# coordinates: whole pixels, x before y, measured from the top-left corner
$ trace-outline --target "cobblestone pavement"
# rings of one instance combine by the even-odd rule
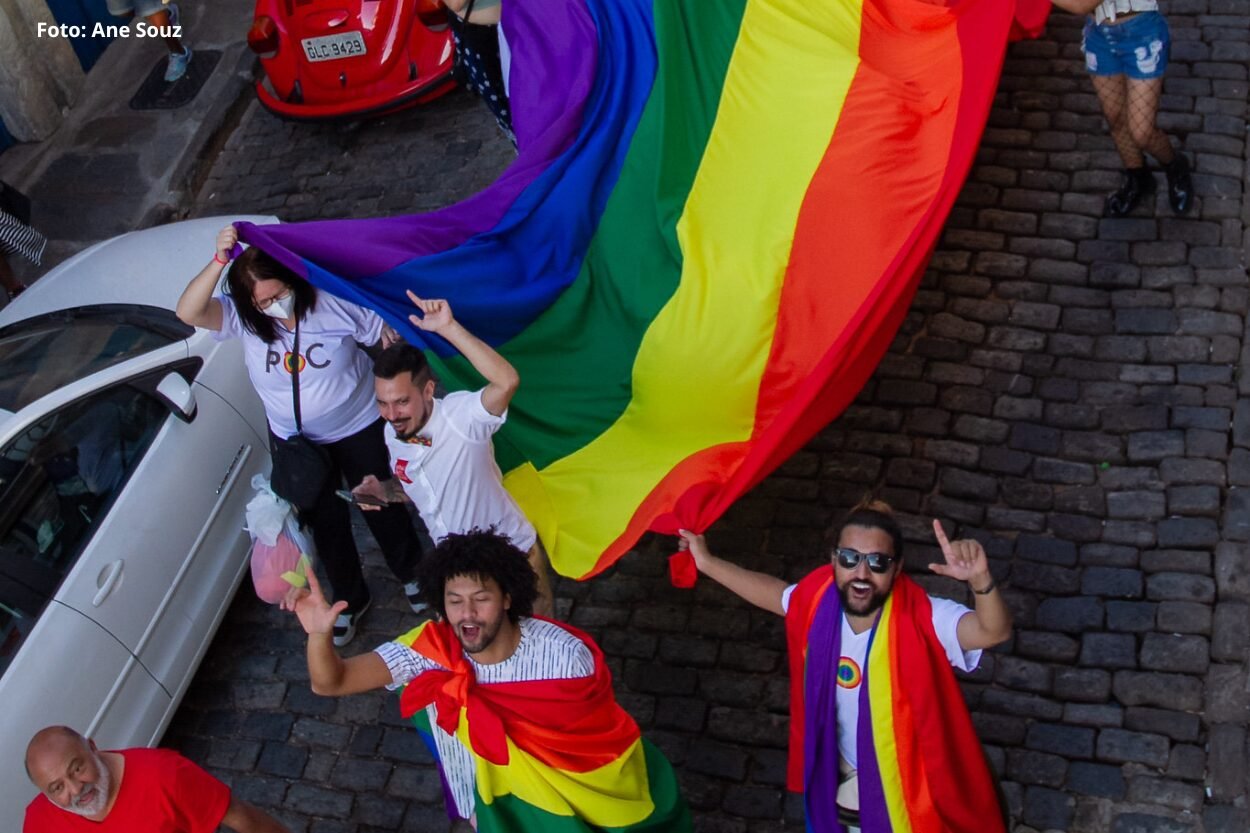
[[[749,566],[797,577],[816,564],[822,530],[839,510],[873,489],[904,512],[913,569],[936,556],[924,527],[932,515],[985,542],[1017,616],[1017,635],[963,684],[990,758],[1001,774],[1016,828],[1129,833],[1228,833],[1247,830],[1247,647],[1250,643],[1250,383],[1241,378],[1250,287],[1246,273],[1245,130],[1250,24],[1244,0],[1174,0],[1167,6],[1175,40],[1160,120],[1195,160],[1199,204],[1189,218],[1173,218],[1164,200],[1125,219],[1101,219],[1103,195],[1118,183],[1118,165],[1079,58],[1079,20],[1056,13],[1046,39],[1013,46],[980,157],[894,346],[853,407],[729,512],[711,533],[715,549]],[[607,576],[559,590],[565,616],[597,637],[611,660],[622,701],[676,764],[700,830],[751,833],[802,829],[800,804],[783,792],[787,684],[781,623],[702,581],[693,593],[670,588],[663,573],[668,542],[648,540]],[[296,831],[443,830],[437,775],[390,697],[376,694],[331,701],[309,694],[298,628],[243,591],[166,739],[223,776],[245,797],[278,811]],[[194,207],[197,214],[272,210],[287,220],[431,209],[486,184],[510,159],[485,110],[459,94],[420,111],[351,129],[283,124],[253,107],[222,154]],[[398,590],[374,553],[369,559],[376,606],[353,650],[363,650],[413,625]],[[959,598],[965,590],[929,582]]]

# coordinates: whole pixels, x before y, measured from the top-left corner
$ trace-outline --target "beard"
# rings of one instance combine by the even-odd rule
[[[405,442],[413,438],[424,429],[430,418],[433,406],[433,399],[424,402],[424,411],[419,417],[415,415],[399,422],[407,426],[409,430],[403,431],[399,423],[392,421],[390,424],[398,440]]]
[[[76,815],[87,817],[94,817],[100,815],[105,809],[108,803],[111,785],[111,774],[106,763],[97,752],[92,754],[98,774],[96,781],[88,788],[82,792],[64,809]]]
[[[459,623],[456,627],[456,634],[465,653],[472,654],[479,653],[489,647],[497,637],[501,627],[502,621],[496,621],[492,623],[470,622],[466,621]],[[476,629],[474,636],[466,637],[463,629],[466,625]]]
[[[854,600],[849,596],[850,582],[837,588],[843,611],[856,616],[867,616],[873,614],[883,606],[888,596],[888,592],[882,592],[874,586],[870,596],[865,600]]]

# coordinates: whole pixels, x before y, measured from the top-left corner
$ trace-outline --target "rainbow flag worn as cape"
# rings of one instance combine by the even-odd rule
[[[494,446],[508,488],[536,526],[559,573],[585,579],[607,568],[647,530],[702,529],[846,407],[862,387],[895,334],[978,146],[1010,35],[1041,29],[1049,0],[528,0],[504,5],[503,22],[512,50],[512,111],[521,154],[497,181],[476,196],[438,212],[382,219],[323,221],[290,226],[240,226],[243,241],[260,246],[324,290],[379,310],[408,340],[427,348],[448,389],[472,389],[482,382],[445,341],[409,326],[405,291],[449,300],[458,319],[514,363],[523,382]]]
[[[931,602],[925,592],[906,575],[899,575],[873,629],[860,683],[857,746],[861,831],[872,833],[1005,833],[996,789],[960,689],[932,624]],[[841,656],[842,611],[830,564],[806,576],[792,593],[786,617],[791,686],[791,715],[787,787],[805,793],[808,829],[814,833],[845,833],[837,821],[838,752],[836,710],[837,658]]]
[[[479,833],[586,833],[603,829],[633,833],[687,833],[692,829],[691,818],[669,761],[641,735],[638,725],[615,700],[610,673],[601,650],[587,635],[563,623],[554,623],[581,639],[594,655],[595,673],[584,678],[479,684],[455,634],[446,623],[426,622],[396,640],[448,670],[423,672],[403,688],[399,704],[404,717],[411,718],[436,758],[426,706],[434,703],[438,727],[455,736],[472,752],[476,765],[476,817]],[[449,812],[455,806],[447,795]]]

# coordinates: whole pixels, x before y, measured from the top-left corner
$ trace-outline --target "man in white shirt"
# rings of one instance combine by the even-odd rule
[[[409,500],[417,506],[436,545],[450,534],[493,528],[527,554],[539,581],[539,595],[534,612],[549,617],[554,611],[546,554],[534,528],[502,484],[502,474],[495,460],[491,437],[505,423],[509,404],[519,385],[519,373],[502,355],[457,323],[446,300],[423,300],[411,292],[407,293],[423,315],[409,317],[415,327],[442,337],[460,351],[487,383],[481,390],[456,392],[441,398],[434,398],[436,382],[423,352],[412,345],[396,344],[383,351],[374,365],[376,403],[389,426],[385,435],[395,478],[382,482],[369,475],[354,490],[355,494],[394,503]]]
[[[370,652],[342,659],[332,645],[331,630],[342,601],[330,606],[311,572],[307,590],[291,590],[282,606],[295,613],[308,636],[306,651],[311,688],[322,696],[342,696],[384,688],[400,691],[400,714],[413,721],[434,752],[447,790],[447,805],[453,832],[476,829],[533,833],[561,830],[615,830],[621,833],[691,833],[691,819],[669,762],[641,736],[639,727],[616,700],[605,656],[590,637],[566,625],[531,616],[538,583],[524,553],[501,534],[487,531],[448,534],[417,566],[423,597],[438,616]]]
[[[945,562],[928,565],[933,572],[969,583],[976,609],[925,594],[902,570],[903,536],[890,508],[878,501],[854,508],[839,528],[829,564],[795,584],[732,564],[711,554],[703,537],[682,529],[680,548],[689,550],[699,570],[752,604],[785,617],[791,664],[791,723],[789,789],[805,793],[809,829],[819,833],[848,827],[870,833],[886,833],[892,826],[883,804],[888,793],[893,807],[906,806],[913,825],[960,832],[1001,830],[986,809],[996,802],[993,786],[959,689],[949,668],[971,671],[978,666],[982,651],[1009,638],[1013,621],[992,577],[983,547],[974,540],[949,541],[937,520],[933,528]],[[925,765],[933,800],[915,800],[890,777],[904,759]],[[947,789],[932,772],[961,772],[963,786]],[[878,760],[883,749],[897,753],[896,760]],[[873,703],[871,718],[862,716],[865,701]],[[917,710],[917,701],[936,707]],[[877,633],[884,616],[885,631]]]

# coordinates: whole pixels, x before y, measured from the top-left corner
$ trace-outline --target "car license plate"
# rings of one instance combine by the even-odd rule
[[[303,39],[301,43],[307,58],[311,62],[316,62],[334,60],[367,54],[363,35],[358,31],[352,31],[337,34],[313,38]]]

